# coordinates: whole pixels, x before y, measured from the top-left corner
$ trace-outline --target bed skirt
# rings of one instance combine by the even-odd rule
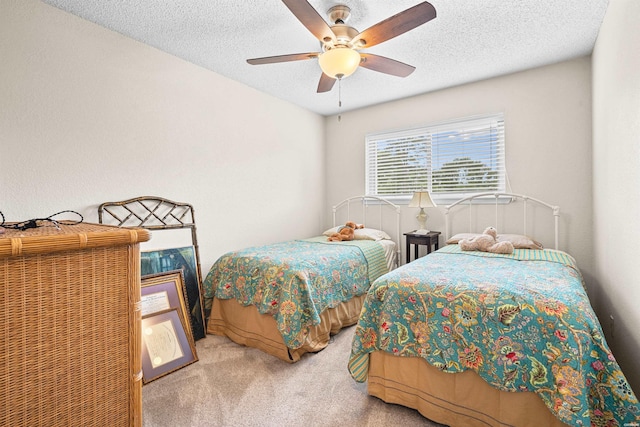
[[[330,336],[339,332],[342,328],[353,325],[357,322],[366,294],[351,299],[334,308],[327,309],[320,315],[321,323],[310,328],[309,333],[304,345],[296,349],[290,349],[286,346],[273,317],[265,314],[260,314],[255,306],[243,306],[234,299],[224,299],[214,298],[210,316],[207,328],[207,332],[212,334],[226,336],[236,343],[247,346],[257,348],[284,361],[291,363],[297,362],[303,354],[310,352],[317,352],[323,349],[329,344]]]
[[[567,427],[555,417],[536,394],[531,392],[503,392],[492,387],[473,371],[465,371],[461,373],[445,373],[430,365],[423,358],[413,357],[400,357],[381,351],[377,351],[370,354],[368,377],[368,393],[388,403],[398,404],[415,409],[428,419],[450,426],[490,426],[497,427],[516,426],[521,427]]]

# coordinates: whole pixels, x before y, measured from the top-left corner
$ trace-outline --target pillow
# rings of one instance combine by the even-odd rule
[[[340,227],[343,227],[341,226],[338,226],[331,228],[323,232],[323,235],[328,237],[335,233],[337,233]]]
[[[497,240],[498,242],[505,241],[510,241],[513,245],[515,249],[543,249],[543,245],[540,243],[525,235],[513,234],[499,234]],[[460,240],[473,238],[473,237],[481,235],[481,233],[457,233],[446,241],[446,244],[457,244]]]
[[[513,245],[515,249],[536,249],[540,250],[543,249],[543,245],[536,241],[525,235],[511,234],[499,234],[497,239],[499,242],[504,241],[510,241]]]
[[[354,240],[372,240],[376,241],[381,240],[391,240],[391,238],[385,231],[369,228],[364,228],[355,230],[354,235]],[[339,229],[344,226],[338,226],[329,229],[323,232],[323,235],[328,237],[332,235],[333,233],[337,233]]]
[[[480,233],[458,233],[453,236],[446,241],[446,244],[457,244],[460,240],[473,238],[473,237],[481,235]]]
[[[355,233],[354,240],[372,240],[376,241],[383,240],[391,240],[391,238],[385,231],[369,228],[356,229],[354,235]]]

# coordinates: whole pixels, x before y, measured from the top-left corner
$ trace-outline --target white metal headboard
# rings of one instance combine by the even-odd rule
[[[357,219],[366,226],[370,228],[377,228],[383,230],[384,226],[385,212],[393,211],[395,214],[393,221],[395,225],[395,233],[389,233],[396,244],[396,254],[397,258],[396,265],[399,265],[401,257],[400,235],[400,224],[401,210],[399,206],[383,198],[375,196],[360,195],[351,197],[344,200],[333,206],[333,226],[336,227],[336,215],[338,210],[346,208],[346,213],[348,220],[353,220]],[[352,218],[351,213],[352,204],[356,204],[362,208],[357,218]],[[370,210],[377,211],[378,220],[372,224],[368,218],[371,218]]]
[[[498,224],[498,207],[500,198],[512,198],[522,200],[523,204],[523,211],[524,219],[523,234],[527,235],[527,203],[532,202],[544,207],[550,209],[554,217],[554,227],[555,249],[558,250],[559,246],[559,220],[560,210],[559,206],[552,205],[532,197],[511,193],[486,192],[477,194],[463,198],[445,207],[445,232],[446,234],[445,241],[449,239],[450,235],[450,221],[449,214],[451,209],[457,206],[467,203],[470,209],[473,200],[478,199],[486,199],[494,196],[495,216],[495,224]],[[471,214],[469,214],[469,224],[471,233]]]

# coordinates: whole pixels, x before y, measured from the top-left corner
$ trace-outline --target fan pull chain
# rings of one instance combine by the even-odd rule
[[[339,95],[338,104],[339,110],[342,106],[341,95],[341,82],[342,80],[339,76],[338,81],[338,93]],[[339,113],[337,119],[339,123],[341,120],[341,114]]]

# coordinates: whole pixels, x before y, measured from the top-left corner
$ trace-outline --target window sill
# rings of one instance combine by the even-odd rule
[[[471,192],[466,194],[450,195],[439,196],[431,194],[432,199],[437,206],[447,206],[456,202],[466,197],[474,195]],[[398,205],[408,205],[412,198],[412,196],[378,196]],[[475,199],[469,203],[478,205],[495,204],[496,202],[496,196],[488,196]],[[513,201],[513,197],[503,196],[497,198],[497,204],[508,204]],[[374,201],[369,203],[376,203]]]

